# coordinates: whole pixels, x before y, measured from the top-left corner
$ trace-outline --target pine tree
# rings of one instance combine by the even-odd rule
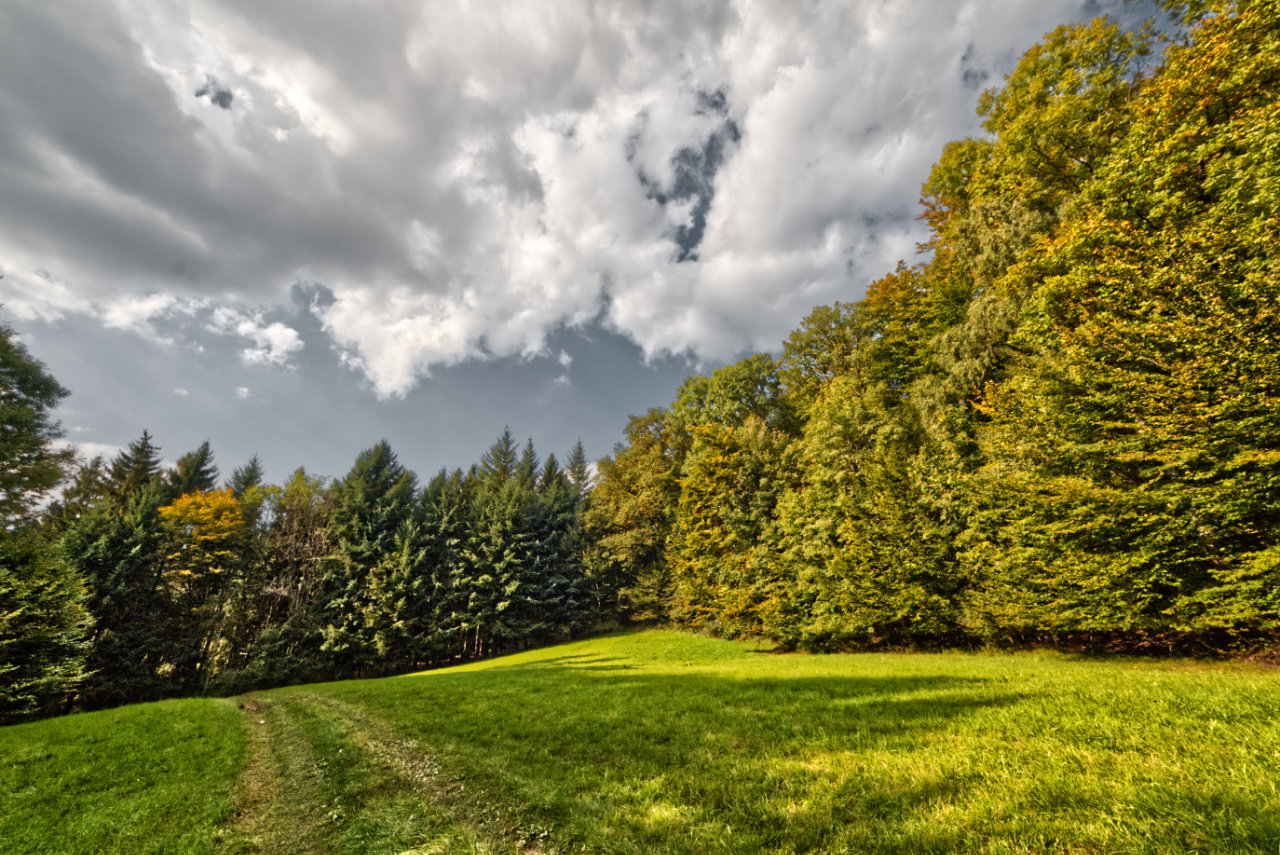
[[[176,498],[186,494],[213,490],[216,486],[218,478],[218,470],[214,463],[209,441],[205,440],[197,449],[180,457],[174,467],[166,475],[166,480],[169,486],[170,495]]]
[[[506,427],[495,443],[482,455],[478,471],[479,475],[488,488],[497,488],[516,475],[518,464],[518,454],[515,442],[509,427]]]
[[[90,675],[81,694],[87,707],[102,707],[158,698],[170,693],[165,676],[165,653],[170,651],[175,615],[161,574],[164,542],[158,510],[165,501],[164,485],[153,475],[152,479],[107,501],[99,502],[65,529],[59,552],[84,580],[88,593],[87,605],[93,621],[90,633],[92,647],[87,664]],[[119,483],[129,484],[128,477]]]
[[[247,490],[262,484],[265,473],[259,456],[255,453],[246,464],[235,469],[227,484],[237,498],[242,497]]]
[[[431,580],[430,650],[435,657],[463,656],[470,637],[469,605],[472,592],[471,577],[473,568],[468,559],[473,523],[473,495],[477,479],[474,474],[465,477],[460,469],[448,474],[442,469],[428,484],[421,498],[427,553],[422,560]]]
[[[322,615],[323,651],[328,655],[337,674],[349,676],[385,671],[385,662],[379,654],[370,621],[379,618],[369,580],[380,565],[397,553],[403,526],[410,522],[416,494],[415,475],[400,465],[389,444],[383,441],[362,453],[347,476],[336,485],[329,535],[333,548],[325,563]],[[384,591],[379,597],[395,596]]]
[[[160,475],[161,471],[159,452],[159,447],[155,446],[148,431],[144,430],[140,438],[132,443],[115,457],[107,468],[106,481],[108,489],[118,504],[124,505],[130,497]]]
[[[0,424],[4,428],[0,433],[0,526],[10,527],[16,522],[29,518],[33,510],[63,478],[73,459],[72,450],[56,448],[53,443],[64,435],[60,425],[51,419],[51,411],[68,393],[27,350],[8,327],[0,325]]]
[[[72,451],[53,446],[63,433],[50,416],[52,409],[68,394],[6,327],[0,326],[0,724],[56,709],[70,698],[83,679],[86,615],[83,588],[71,568],[59,560],[49,541],[52,529],[36,525],[35,508],[63,478],[72,461]]]
[[[579,438],[571,450],[564,471],[580,498],[585,498],[590,492],[594,485],[590,465],[581,438]]]

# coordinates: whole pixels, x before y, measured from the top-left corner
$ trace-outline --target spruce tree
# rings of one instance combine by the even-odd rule
[[[434,658],[450,658],[463,655],[470,625],[468,618],[472,588],[470,581],[472,568],[467,557],[473,525],[473,494],[477,478],[465,476],[460,469],[448,474],[442,469],[428,484],[421,499],[426,551],[422,563],[430,577],[431,590],[428,650]]]
[[[86,706],[101,707],[159,698],[172,692],[166,678],[165,653],[171,650],[176,617],[162,575],[164,539],[158,510],[165,502],[165,487],[155,475],[155,468],[151,479],[107,501],[100,501],[67,528],[62,537],[61,553],[85,581],[88,592],[87,605],[92,616],[91,649],[87,664],[90,674],[82,693]],[[136,479],[126,475],[119,484],[136,483]],[[146,469],[145,465],[139,469],[127,469],[133,476]]]
[[[242,497],[248,489],[261,485],[265,474],[259,455],[254,454],[246,464],[235,469],[227,484],[237,498]]]
[[[73,452],[53,446],[63,433],[51,416],[52,409],[68,394],[6,326],[0,326],[0,724],[55,710],[72,696],[83,679],[86,615],[82,583],[51,547],[52,528],[36,525],[36,507],[64,477],[72,461]]]
[[[65,476],[74,456],[72,450],[56,448],[54,443],[64,435],[59,424],[51,418],[51,412],[68,393],[27,350],[8,327],[0,325],[0,424],[4,428],[0,433],[0,526],[7,528],[30,517],[33,510]]]
[[[205,440],[197,449],[181,456],[173,468],[165,475],[171,496],[175,498],[191,493],[212,490],[216,487],[219,473],[214,461],[209,441]]]
[[[519,453],[509,427],[505,427],[502,433],[482,456],[477,472],[487,488],[497,488],[516,475],[519,458]]]
[[[325,562],[322,614],[323,651],[328,655],[337,674],[347,676],[376,673],[385,669],[385,659],[378,653],[375,624],[383,619],[376,606],[375,593],[382,600],[397,593],[371,589],[371,576],[403,548],[402,528],[411,521],[416,491],[414,474],[401,466],[387,442],[383,441],[361,454],[348,474],[336,485],[329,534],[333,547]]]
[[[565,473],[576,491],[580,498],[585,498],[590,492],[593,486],[590,465],[581,438],[579,438],[571,450],[566,462]]]
[[[86,632],[89,616],[84,604],[85,594],[82,583],[38,529],[28,526],[0,537],[0,725],[65,710],[85,679],[84,664],[89,647]]]
[[[106,475],[107,488],[117,504],[124,505],[130,497],[161,474],[160,449],[153,443],[150,433],[144,429],[140,439],[133,441],[109,463]]]

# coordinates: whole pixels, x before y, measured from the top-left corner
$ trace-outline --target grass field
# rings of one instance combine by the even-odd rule
[[[1280,673],[1252,666],[1073,658],[1056,654],[778,655],[735,643],[670,632],[646,632],[591,640],[423,675],[291,688],[225,701],[174,701],[0,729],[0,852],[452,853],[467,852],[753,853],[758,852],[1280,852]]]

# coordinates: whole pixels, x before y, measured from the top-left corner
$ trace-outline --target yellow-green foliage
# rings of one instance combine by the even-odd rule
[[[923,190],[929,261],[899,268],[871,285],[861,302],[818,308],[787,341],[771,406],[791,416],[772,456],[792,469],[775,471],[748,527],[730,524],[751,501],[734,492],[754,483],[757,462],[738,439],[750,409],[709,406],[726,376],[751,376],[749,361],[685,382],[666,421],[683,439],[681,480],[667,507],[678,518],[667,548],[674,618],[736,632],[756,626],[784,644],[820,648],[916,640],[1074,638],[1128,644],[1272,645],[1280,625],[1280,218],[1280,9],[1272,2],[1191,3],[1184,30],[1163,41],[1152,26],[1127,33],[1107,18],[1050,32],[979,105],[989,136],[947,145]],[[627,477],[623,454],[603,474],[602,490]]]
[[[1011,596],[1037,590],[1040,604],[1029,616],[1045,627],[1097,630],[1271,630],[1280,624],[1280,471],[1280,260],[1275,251],[1280,231],[1280,12],[1272,3],[1226,4],[1142,82],[1126,111],[1125,132],[1091,170],[1057,230],[1017,272],[1033,293],[1013,342],[1024,354],[1006,380],[988,384],[982,408],[992,421],[984,436],[988,461],[977,481],[991,502],[971,557],[976,570],[994,568],[974,604],[988,620],[998,621]]]

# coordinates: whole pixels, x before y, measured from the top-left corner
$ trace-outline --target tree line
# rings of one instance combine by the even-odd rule
[[[0,709],[7,720],[58,711],[71,703],[86,709],[192,694],[229,694],[272,685],[398,673],[559,641],[591,629],[610,615],[608,591],[583,563],[582,524],[592,477],[580,442],[561,465],[553,454],[541,461],[531,440],[520,447],[508,428],[469,470],[442,471],[422,485],[384,441],[361,453],[346,476],[329,483],[298,468],[283,485],[264,484],[261,462],[255,457],[221,483],[208,442],[164,470],[157,445],[146,432],[111,461],[96,458],[76,466],[58,499],[37,513],[14,516],[0,577],[0,638],[6,662]],[[47,446],[50,478],[69,458]],[[22,350],[6,335],[12,353]],[[57,430],[46,421],[46,437]]]
[[[1274,649],[1280,618],[1280,174],[1280,5],[1245,1],[1181,4],[1180,28],[1124,30],[1108,18],[1052,31],[980,105],[987,136],[948,144],[924,188],[925,260],[890,271],[857,302],[817,308],[790,336],[779,359],[760,354],[683,384],[671,405],[632,419],[616,452],[602,463],[592,505],[600,553],[620,573],[623,610],[732,635],[763,634],[788,647],[822,650],[893,644],[1067,643],[1130,649]]]
[[[671,404],[630,419],[624,438],[593,474],[579,443],[563,465],[504,432],[476,465],[418,482],[384,442],[361,454],[347,475],[331,483],[298,469],[284,485],[265,485],[256,458],[221,483],[207,443],[165,470],[147,433],[114,459],[74,463],[48,413],[66,393],[6,330],[0,341],[0,716],[8,720],[60,709],[414,669],[551,642],[619,620],[668,622],[733,636],[765,635],[786,649],[829,650],[894,645],[1048,643],[1124,649],[1275,650],[1280,620],[1280,89],[1280,8],[1271,2],[1167,3],[1181,15],[1177,28],[1124,30],[1107,18],[1050,32],[979,105],[987,134],[947,145],[922,191],[929,237],[918,263],[901,265],[869,286],[862,300],[816,308],[784,343],[780,358],[761,353],[683,383]]]

